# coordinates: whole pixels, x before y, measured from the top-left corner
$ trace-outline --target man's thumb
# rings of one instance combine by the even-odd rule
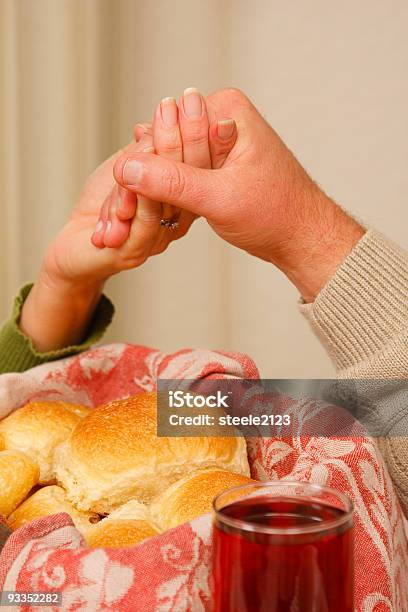
[[[131,156],[122,156],[116,162],[114,168],[114,176],[117,182],[126,188],[153,200],[168,203],[190,211],[201,216],[211,216],[211,211],[216,201],[216,183],[214,175],[216,171],[196,168],[183,163],[171,160],[149,153],[138,153]]]

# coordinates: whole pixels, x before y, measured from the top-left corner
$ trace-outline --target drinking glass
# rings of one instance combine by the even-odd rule
[[[230,489],[217,496],[214,501],[213,526],[213,600],[215,612],[352,612],[354,608],[354,573],[353,504],[343,493],[331,488],[303,482],[274,481],[263,483],[253,483]]]

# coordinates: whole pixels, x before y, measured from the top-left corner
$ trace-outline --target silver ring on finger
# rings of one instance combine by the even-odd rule
[[[178,219],[177,219],[173,217],[171,218],[162,218],[160,221],[160,226],[164,227],[166,229],[174,230],[178,228],[179,224]]]

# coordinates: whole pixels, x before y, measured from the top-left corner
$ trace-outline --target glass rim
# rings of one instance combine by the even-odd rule
[[[305,481],[285,481],[273,480],[275,481],[254,482],[242,485],[232,487],[220,493],[214,498],[212,506],[214,515],[221,522],[229,526],[237,528],[242,531],[249,531],[255,533],[260,533],[270,535],[297,535],[322,532],[334,529],[346,523],[352,518],[354,511],[354,505],[351,499],[345,494],[338,490],[328,486],[316,484]],[[257,524],[247,520],[230,517],[222,513],[223,508],[217,509],[217,503],[224,495],[246,489],[267,488],[273,488],[279,485],[282,486],[288,485],[289,487],[302,486],[312,489],[315,493],[327,492],[343,502],[347,508],[341,516],[323,521],[317,524],[300,527],[271,527]],[[240,499],[236,499],[224,507],[237,503]]]

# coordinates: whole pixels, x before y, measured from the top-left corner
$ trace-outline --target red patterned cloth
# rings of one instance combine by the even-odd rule
[[[0,556],[0,591],[63,591],[63,610],[132,612],[205,611],[211,609],[210,592],[211,517],[207,515],[130,548],[116,549],[88,549],[66,513],[33,521],[11,534]],[[389,476],[373,439],[356,437],[330,439],[314,437],[260,438],[248,440],[250,462],[253,476],[260,479],[295,479],[330,485],[343,491],[353,499],[355,505],[356,607],[357,612],[408,612],[408,528]],[[258,372],[253,362],[243,355],[209,351],[183,350],[171,355],[143,347],[115,344],[92,350],[72,358],[40,366],[22,374],[4,374],[0,380],[0,419],[32,399],[60,399],[92,406],[155,388],[157,378],[177,379],[220,378],[258,378]],[[310,418],[310,406],[275,393],[273,401],[285,404],[285,409],[298,418],[307,413]],[[319,406],[327,412],[331,406]]]

